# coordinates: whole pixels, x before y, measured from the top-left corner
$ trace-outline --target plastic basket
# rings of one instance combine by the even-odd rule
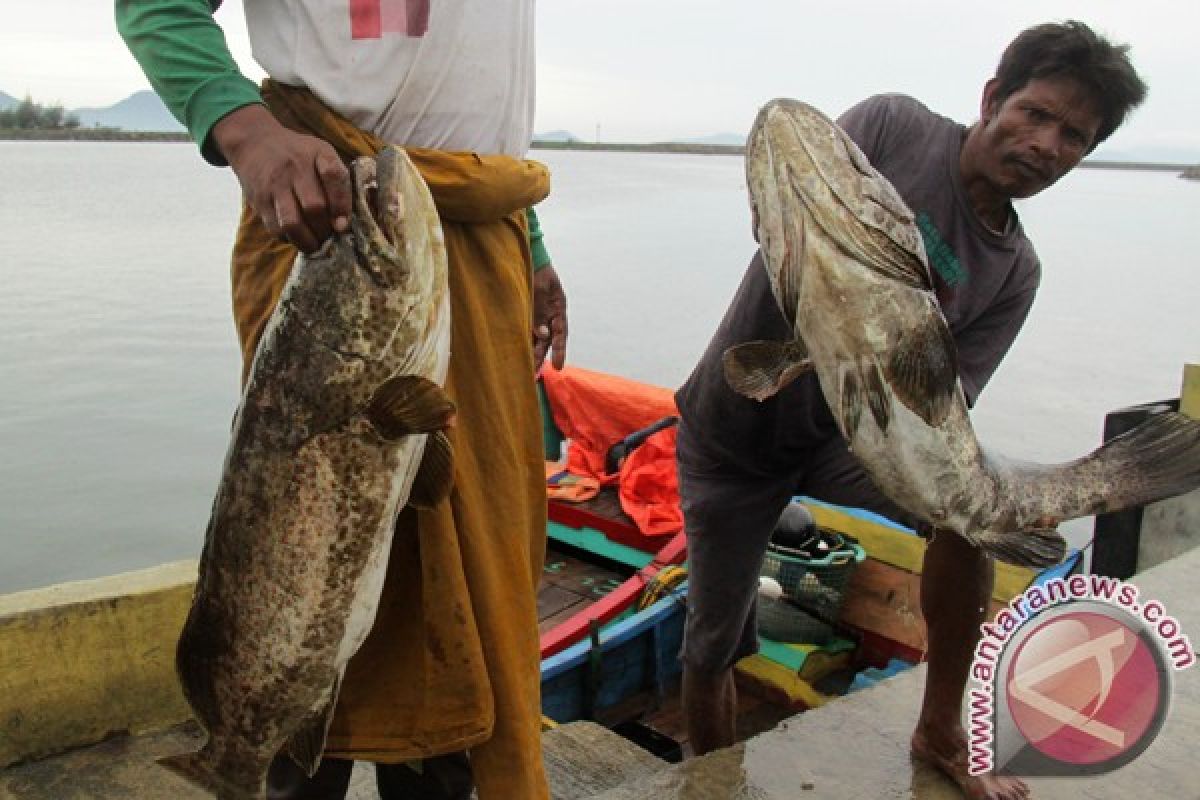
[[[780,584],[786,599],[825,622],[835,622],[842,604],[844,590],[851,576],[866,555],[862,547],[847,540],[842,546],[820,559],[810,558],[799,552],[773,543],[769,545],[764,560],[761,574],[774,579]]]

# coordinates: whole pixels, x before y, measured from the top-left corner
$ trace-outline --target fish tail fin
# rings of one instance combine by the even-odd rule
[[[1162,500],[1200,487],[1200,421],[1176,412],[1164,412],[1153,416],[1134,429],[1109,441],[1082,461],[1088,468],[1101,471],[1111,482],[1113,488],[1102,511],[1109,512]]]
[[[723,367],[727,383],[738,393],[761,402],[772,396],[813,367],[803,342],[798,339],[790,342],[772,341],[751,341],[728,348],[723,355]]]
[[[210,745],[206,744],[200,751],[167,756],[157,759],[158,764],[180,776],[197,786],[215,795],[218,800],[266,800],[265,774],[261,779],[258,786],[253,788],[238,785],[222,776],[216,767]]]
[[[1200,421],[1176,412],[1163,412],[1152,416],[1136,428],[1110,440],[1090,454],[1072,463],[1058,468],[1052,477],[1041,476],[1038,512],[1052,519],[1061,520],[1090,515],[1116,512],[1169,498],[1200,487]]]
[[[1018,534],[986,531],[971,538],[982,549],[997,560],[1018,566],[1040,569],[1055,565],[1061,562],[1066,554],[1066,542],[1062,535],[1054,528],[1039,528],[1022,531]]]

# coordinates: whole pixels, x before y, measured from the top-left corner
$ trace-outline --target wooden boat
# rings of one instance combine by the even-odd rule
[[[550,501],[550,548],[566,547],[583,560],[615,562],[625,576],[609,585],[611,590],[556,617],[542,632],[543,713],[559,723],[585,717],[615,723],[654,716],[655,711],[672,707],[684,615],[682,594],[636,609],[636,603],[658,574],[686,559],[686,542],[682,531],[664,540],[644,535],[621,509],[610,489],[584,504]],[[867,556],[850,577],[834,626],[835,636],[820,644],[775,641],[760,635],[761,651],[736,665],[739,686],[787,714],[821,706],[833,697],[878,681],[924,659],[925,631],[919,609],[919,583],[924,544],[913,532],[873,513],[802,498],[821,528],[847,536],[864,548]],[[1032,583],[1078,570],[1079,554],[1073,552],[1065,563],[1041,574],[1000,564],[991,608],[994,612]],[[562,434],[555,429],[549,399],[542,393],[547,452],[557,455]]]
[[[548,502],[548,565],[539,596],[542,666],[542,706],[545,717],[559,723],[582,719],[598,719],[612,725],[630,722],[639,715],[634,707],[649,708],[663,704],[680,669],[677,655],[682,637],[684,613],[681,564],[686,556],[686,541],[682,531],[657,535],[644,533],[622,507],[615,490],[607,486],[580,503],[551,498]],[[544,386],[539,381],[547,459],[558,459],[565,436],[555,423],[555,412]],[[610,570],[604,577],[589,573],[588,564]],[[585,580],[592,592],[578,591]],[[635,433],[618,427],[618,436]]]
[[[682,639],[686,585],[681,580],[686,573],[678,568],[685,555],[685,538],[682,532],[669,537],[665,544],[642,536],[616,506],[611,489],[600,494],[596,501],[576,506],[550,500],[547,567],[539,594],[542,665],[542,715],[560,724],[580,719],[602,720],[616,726],[637,716],[632,706],[640,699],[644,708],[663,704],[680,669],[677,655]]]

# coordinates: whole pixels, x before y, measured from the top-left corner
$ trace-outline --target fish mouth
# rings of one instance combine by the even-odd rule
[[[352,165],[355,191],[355,201],[356,211],[365,219],[369,219],[373,222],[372,233],[378,232],[393,245],[386,223],[380,196],[380,185],[377,160],[373,158],[361,158],[355,160]]]
[[[351,165],[353,180],[355,216],[362,222],[356,229],[360,247],[397,251],[402,243],[402,166],[397,152],[392,148],[386,148],[374,157],[357,158]]]

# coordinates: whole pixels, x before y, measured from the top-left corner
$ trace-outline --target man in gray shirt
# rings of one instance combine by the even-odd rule
[[[838,121],[877,169],[890,180],[916,216],[934,276],[938,298],[956,343],[961,386],[972,405],[1014,340],[1031,307],[1040,277],[1040,264],[1010,201],[1031,196],[1055,183],[1113,131],[1146,94],[1123,46],[1114,46],[1079,22],[1040,25],[1021,33],[1005,51],[994,76],[983,88],[980,121],[968,128],[936,114],[912,98],[896,95],[874,96],[846,112]],[[761,256],[756,254],[708,349],[676,397],[682,420],[678,436],[679,480],[689,544],[690,580],[683,697],[691,744],[698,755],[733,743],[736,703],[731,666],[756,649],[755,600],[762,557],[779,516],[793,495],[805,494],[830,502],[868,508],[913,526],[917,522],[883,497],[848,451],[812,372],[760,404],[733,391],[725,381],[721,358],[727,347],[753,340],[788,340],[793,336],[772,295]],[[912,740],[913,753],[950,775],[969,797],[1008,800],[1028,797],[1028,786],[1014,777],[968,775],[966,739],[961,723],[963,691],[995,576],[990,558],[958,536],[931,537],[922,572],[921,606],[928,630],[928,676],[921,712]]]

